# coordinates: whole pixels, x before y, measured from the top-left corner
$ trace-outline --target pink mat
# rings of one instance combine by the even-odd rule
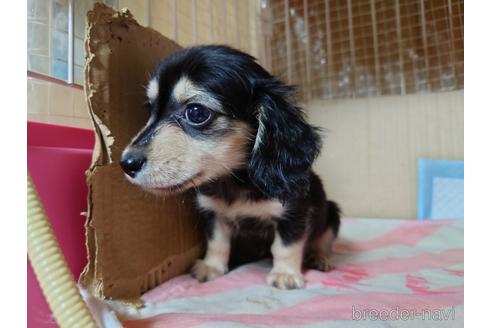
[[[266,285],[265,279],[271,267],[269,260],[245,265],[216,280],[201,284],[187,275],[175,278],[142,295],[147,305],[138,311],[125,313],[124,327],[215,327],[241,328],[246,327],[402,327],[463,327],[463,279],[464,274],[463,257],[463,221],[444,220],[420,222],[415,220],[361,219],[345,219],[342,224],[339,239],[335,244],[333,263],[337,268],[327,273],[311,270],[305,272],[306,288],[298,290],[280,290]]]

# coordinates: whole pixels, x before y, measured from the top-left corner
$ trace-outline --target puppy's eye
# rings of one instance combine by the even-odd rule
[[[152,108],[152,102],[149,100],[148,100],[144,102],[144,106],[149,112]]]
[[[199,104],[197,104],[193,103],[186,106],[185,113],[185,118],[191,125],[198,126],[203,126],[210,121],[213,115],[213,113],[207,108]]]

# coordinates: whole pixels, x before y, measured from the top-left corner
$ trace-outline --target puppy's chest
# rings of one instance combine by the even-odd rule
[[[199,207],[203,210],[213,211],[217,219],[224,220],[234,224],[238,224],[243,221],[260,221],[265,223],[270,222],[274,222],[275,219],[281,218],[285,211],[284,206],[279,201],[274,199],[270,200],[253,200],[242,197],[237,198],[231,202],[228,202],[218,197],[199,194],[197,199]]]

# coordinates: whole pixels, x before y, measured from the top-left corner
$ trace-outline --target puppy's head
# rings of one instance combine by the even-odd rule
[[[253,183],[269,197],[285,199],[304,195],[309,187],[309,170],[320,149],[320,140],[315,128],[306,123],[301,111],[291,101],[293,88],[285,85],[265,71],[251,56],[224,46],[201,46],[183,50],[172,55],[159,64],[147,86],[147,101],[145,105],[149,111],[149,118],[147,123],[126,148],[122,156],[121,165],[129,180],[145,189],[158,194],[175,193],[232,174],[237,170],[246,169]]]

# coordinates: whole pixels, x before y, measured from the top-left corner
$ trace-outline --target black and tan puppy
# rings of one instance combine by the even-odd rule
[[[165,195],[184,191],[194,187],[197,191],[197,201],[208,239],[206,257],[196,262],[191,274],[202,282],[224,275],[231,266],[273,255],[273,268],[266,279],[268,283],[279,288],[300,288],[305,285],[301,270],[303,265],[325,271],[331,269],[327,259],[340,225],[339,209],[335,203],[327,200],[321,181],[312,171],[311,167],[321,148],[321,142],[317,130],[306,122],[301,111],[293,102],[293,87],[285,85],[262,68],[251,56],[225,46],[200,46],[183,50],[168,57],[158,65],[147,87],[149,120],[124,151],[120,164],[130,181],[153,193]]]

